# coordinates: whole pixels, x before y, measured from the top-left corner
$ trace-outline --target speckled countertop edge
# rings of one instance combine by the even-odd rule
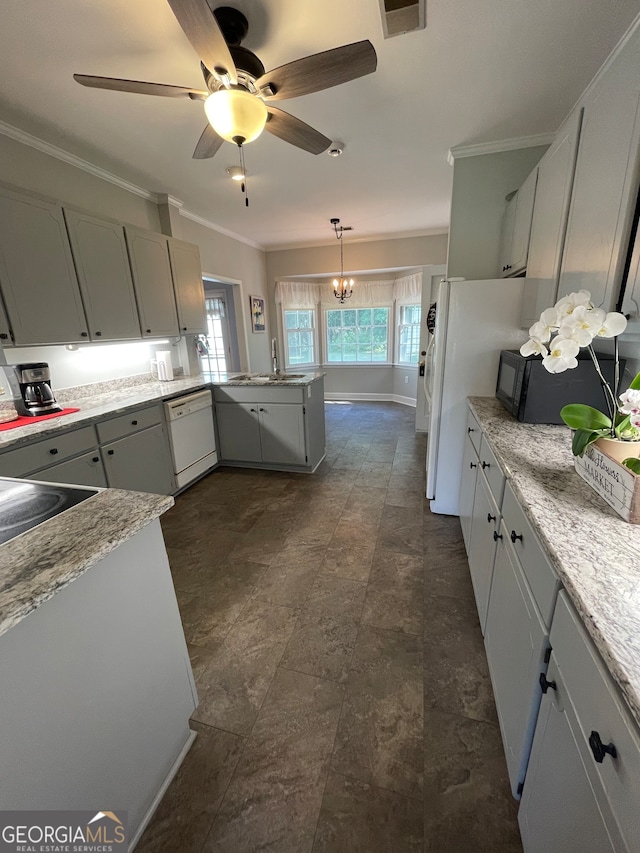
[[[574,470],[570,432],[566,427],[518,423],[494,398],[471,397],[471,407],[540,542],[617,684],[626,698],[634,718],[640,725],[640,525],[631,525],[620,518]]]
[[[57,418],[53,418],[0,432],[0,451],[27,444],[34,440],[40,440],[63,430],[92,424],[109,416],[117,415],[135,407],[150,403],[164,401],[199,390],[224,385],[235,385],[259,387],[305,387],[322,378],[325,374],[320,372],[306,373],[304,379],[275,381],[234,380],[232,375],[204,375],[179,378],[168,382],[152,381],[123,386],[123,380],[115,381],[113,391],[103,391],[104,383],[100,383],[101,391],[89,397],[83,395],[76,400],[63,390],[57,394],[58,402],[66,407],[78,407],[80,411]]]
[[[21,621],[45,602],[175,504],[173,498],[154,494],[109,489],[100,491],[92,497],[0,546],[0,636]]]

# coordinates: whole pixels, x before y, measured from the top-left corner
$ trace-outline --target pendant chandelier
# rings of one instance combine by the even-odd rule
[[[330,222],[334,229],[336,237],[340,242],[340,277],[333,280],[334,296],[342,303],[352,296],[354,282],[353,278],[346,279],[344,275],[343,252],[343,244],[342,239],[344,230],[352,230],[350,226],[345,227],[341,226],[339,218],[332,218]]]

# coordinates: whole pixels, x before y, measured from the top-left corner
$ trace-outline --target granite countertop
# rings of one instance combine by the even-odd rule
[[[624,522],[574,470],[570,430],[563,426],[523,424],[514,419],[495,398],[471,397],[470,404],[497,458],[540,541],[590,635],[625,697],[636,720],[640,725],[640,526]]]
[[[252,385],[264,387],[276,386],[280,387],[285,386],[291,386],[296,387],[307,386],[327,375],[320,371],[316,371],[299,374],[292,370],[284,373],[285,376],[293,376],[297,378],[271,379],[276,374],[260,374],[256,373],[240,374],[219,374],[217,379],[212,379],[211,384],[218,386],[224,385],[229,386],[248,386]]]
[[[113,489],[98,491],[98,493],[0,546],[0,636],[139,531],[170,508],[174,502],[172,497]]]

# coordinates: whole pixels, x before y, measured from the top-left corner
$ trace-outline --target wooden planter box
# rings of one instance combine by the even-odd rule
[[[593,445],[590,445],[582,458],[574,456],[574,463],[577,472],[625,521],[635,524],[640,524],[640,477]]]

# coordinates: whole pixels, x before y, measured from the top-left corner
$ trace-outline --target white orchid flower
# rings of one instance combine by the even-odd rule
[[[564,316],[569,316],[580,306],[587,308],[593,307],[591,301],[591,295],[589,291],[581,290],[580,291],[571,293],[563,297],[556,303],[555,307],[560,321]]]
[[[605,318],[605,312],[601,309],[588,309],[585,305],[580,305],[575,308],[571,314],[562,319],[559,329],[559,334],[562,338],[575,340],[581,347],[588,346],[599,332],[603,325]]]
[[[552,333],[557,330],[559,323],[558,318],[558,314],[555,308],[549,308],[542,312],[540,319],[529,329],[529,334],[532,339],[545,343],[549,341]]]
[[[616,312],[611,312],[605,315],[599,329],[594,336],[608,338],[615,337],[621,334],[625,329],[627,325],[627,319],[623,314]]]
[[[577,367],[578,362],[575,356],[578,354],[580,348],[578,343],[572,339],[563,338],[558,335],[550,344],[549,349],[549,354],[543,358],[543,365],[548,372],[553,373],[558,373]]]
[[[520,347],[520,354],[526,357],[530,355],[539,355],[546,356],[548,352],[547,348],[542,341],[532,337]]]
[[[629,389],[619,396],[622,405],[619,405],[620,412],[629,416],[631,424],[636,428],[640,428],[640,390]]]

